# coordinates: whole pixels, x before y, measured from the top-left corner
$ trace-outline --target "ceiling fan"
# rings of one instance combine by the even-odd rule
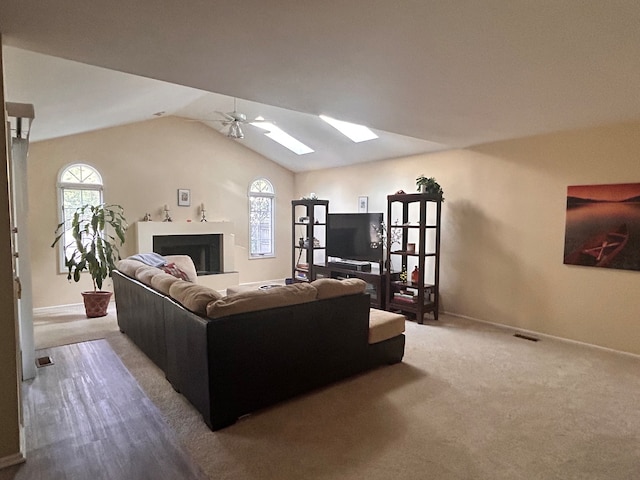
[[[224,112],[216,111],[222,118],[212,120],[212,121],[221,122],[223,127],[227,129],[226,135],[231,138],[240,139],[244,138],[244,133],[242,129],[242,125],[250,124],[254,122],[264,122],[263,117],[258,117],[255,119],[248,120],[246,115],[237,111],[237,99],[234,97],[234,110],[231,112]]]

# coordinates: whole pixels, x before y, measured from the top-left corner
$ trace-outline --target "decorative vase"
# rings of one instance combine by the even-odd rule
[[[415,285],[417,285],[419,282],[419,271],[417,266],[415,266],[415,267],[411,274],[411,283]]]
[[[81,293],[83,297],[85,308],[85,313],[88,318],[93,318],[106,316],[109,304],[113,292],[105,291],[87,291]]]

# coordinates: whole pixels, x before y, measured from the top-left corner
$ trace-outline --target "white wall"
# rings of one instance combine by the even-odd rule
[[[415,192],[415,178],[421,174],[435,177],[444,189],[441,267],[441,299],[446,311],[474,318],[640,354],[640,272],[563,265],[566,194],[567,185],[640,182],[640,122],[602,128],[555,134],[492,144],[470,149],[452,151],[296,175],[296,197],[314,192],[321,198],[330,200],[330,212],[356,212],[358,195],[369,195],[369,211],[386,211],[386,196],[400,189]]]
[[[31,243],[33,269],[34,307],[81,303],[80,291],[92,288],[89,276],[77,284],[68,284],[65,274],[58,274],[57,252],[51,248],[58,217],[56,209],[56,179],[61,168],[69,163],[84,162],[98,169],[103,177],[105,202],[122,204],[129,224],[139,220],[149,211],[157,222],[163,218],[162,207],[168,203],[173,222],[199,221],[199,204],[204,202],[207,209],[207,218],[212,221],[232,221],[235,226],[235,269],[240,272],[240,283],[272,279],[281,279],[290,275],[290,201],[293,197],[293,173],[285,169],[202,124],[173,117],[159,119],[31,144],[28,163]],[[266,177],[272,182],[276,191],[276,258],[248,260],[248,186],[257,177]],[[191,189],[192,207],[177,207],[177,188]],[[122,255],[133,253],[133,239],[129,233]]]
[[[0,397],[0,468],[24,460],[21,442],[22,421],[20,411],[20,373],[17,336],[16,307],[14,296],[15,287],[12,254],[12,242],[8,169],[9,165],[6,120],[3,55],[0,47],[0,103],[3,113],[3,121],[0,127],[0,135],[4,139],[0,148],[0,163],[3,167],[0,172],[0,232],[0,290],[0,354],[0,383],[2,390]],[[2,37],[0,33],[0,46],[2,43]]]

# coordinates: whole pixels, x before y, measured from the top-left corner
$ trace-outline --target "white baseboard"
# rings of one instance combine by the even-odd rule
[[[84,303],[80,302],[78,303],[57,305],[42,307],[33,308],[34,314],[45,314],[51,311],[55,311],[61,308],[68,308],[75,307],[84,309]],[[116,302],[113,296],[110,302],[110,308]]]
[[[26,459],[22,452],[18,452],[18,453],[8,456],[0,458],[0,470],[17,464],[24,463]]]
[[[532,330],[525,329],[509,325],[492,322],[452,312],[445,311],[441,313],[444,313],[448,315],[494,326],[499,328],[512,330],[516,332],[555,340],[568,343],[595,348],[601,350],[632,357],[635,358],[640,358],[640,355],[607,347],[557,336],[543,333]]]

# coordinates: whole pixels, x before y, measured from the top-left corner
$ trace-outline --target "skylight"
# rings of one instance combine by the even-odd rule
[[[298,155],[301,155],[314,152],[315,151],[270,122],[257,121],[259,122],[251,122],[252,125],[268,132],[265,135]]]
[[[320,115],[321,119],[335,128],[354,142],[358,143],[378,138],[378,136],[366,126],[351,123],[334,119],[325,115]]]

